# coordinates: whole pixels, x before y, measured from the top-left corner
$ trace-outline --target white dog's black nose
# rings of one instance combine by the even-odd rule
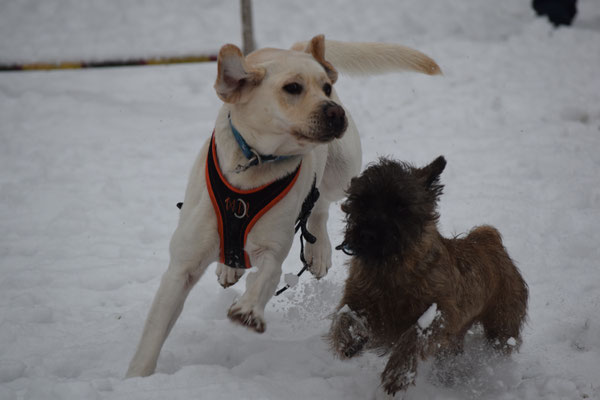
[[[323,110],[324,115],[327,122],[328,127],[335,137],[340,137],[344,133],[347,126],[347,122],[344,109],[339,105],[333,102],[329,102],[324,105]]]

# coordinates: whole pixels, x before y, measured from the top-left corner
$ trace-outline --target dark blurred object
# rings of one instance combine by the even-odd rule
[[[537,14],[541,16],[547,16],[550,21],[557,27],[561,25],[571,25],[577,11],[576,4],[576,0],[533,0],[533,7]]]

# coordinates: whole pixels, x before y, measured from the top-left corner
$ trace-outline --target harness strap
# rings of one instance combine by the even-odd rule
[[[309,217],[316,202],[320,196],[320,192],[316,186],[316,174],[315,176],[311,190],[303,202],[301,210],[296,222],[295,231],[301,230],[300,239],[300,259],[303,264],[303,268],[295,275],[299,277],[312,265],[306,261],[304,254],[304,240],[312,244],[316,242],[317,238],[309,232],[306,225]],[[275,296],[278,296],[292,286],[286,283],[286,285],[280,289],[276,291]]]

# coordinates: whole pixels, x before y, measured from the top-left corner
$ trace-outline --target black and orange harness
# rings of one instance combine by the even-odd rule
[[[220,254],[219,261],[227,266],[235,268],[251,268],[249,257],[244,249],[247,237],[249,233],[257,221],[289,192],[295,183],[300,173],[302,161],[294,171],[286,176],[275,181],[257,188],[248,190],[241,190],[234,187],[226,180],[219,166],[216,149],[215,139],[213,133],[208,152],[205,171],[207,187],[217,218],[220,241]],[[297,276],[301,275],[309,266],[304,257],[304,248],[303,239],[313,244],[317,239],[306,229],[306,224],[315,203],[319,197],[319,191],[316,186],[316,175],[311,190],[303,202],[300,214],[296,220],[295,231],[301,230],[300,240],[301,244],[300,258],[304,266]],[[245,156],[250,159],[248,152],[243,147],[248,145],[244,142],[239,144]],[[239,143],[238,133],[232,125],[232,130]],[[273,161],[279,161],[274,158],[269,159],[263,155],[262,160]],[[278,295],[290,286],[287,286],[277,291]],[[181,208],[183,204],[178,202],[177,206]]]
[[[221,242],[220,255],[220,262],[230,267],[237,268],[250,268],[251,266],[248,255],[244,249],[248,234],[254,225],[263,215],[283,198],[293,186],[299,175],[301,167],[301,162],[294,172],[273,182],[251,190],[242,190],[234,188],[224,177],[217,161],[215,140],[213,134],[206,163],[206,178],[207,186],[214,209],[217,216],[219,233]]]

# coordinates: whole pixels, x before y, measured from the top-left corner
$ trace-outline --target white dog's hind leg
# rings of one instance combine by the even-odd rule
[[[259,266],[257,271],[250,273],[246,280],[247,289],[240,299],[237,300],[230,308],[228,312],[228,317],[234,322],[242,325],[259,333],[263,333],[266,328],[266,323],[264,319],[264,309],[270,298],[274,295],[276,288],[281,276],[281,265],[272,254],[263,254],[260,260],[255,264]]]
[[[151,375],[155,369],[160,351],[166,339],[183,308],[184,302],[191,289],[202,273],[192,274],[186,272],[187,268],[170,264],[168,269],[163,275],[160,286],[156,294],[151,308],[136,352],[129,366],[126,377],[145,376]]]
[[[209,221],[208,215],[212,215],[212,210],[204,207],[205,213],[191,213],[184,218],[180,218],[180,223],[173,236],[170,247],[171,259],[168,269],[164,274],[148,315],[142,335],[135,354],[129,366],[126,376],[130,377],[151,375],[155,369],[161,348],[182,310],[185,300],[192,288],[203,274],[207,267],[217,257],[218,245],[218,239],[210,232],[206,234],[200,230],[202,225],[199,221]]]
[[[238,282],[240,278],[244,275],[245,270],[240,268],[232,268],[225,265],[219,262],[216,271],[216,276],[217,274],[219,284],[224,288],[231,286]]]
[[[308,243],[305,244],[305,259],[310,266],[309,270],[318,280],[326,275],[328,270],[331,266],[332,248],[327,229],[327,223],[329,212],[330,202],[322,195],[315,205],[308,220],[307,227],[308,231],[315,236],[317,240],[314,244]]]

